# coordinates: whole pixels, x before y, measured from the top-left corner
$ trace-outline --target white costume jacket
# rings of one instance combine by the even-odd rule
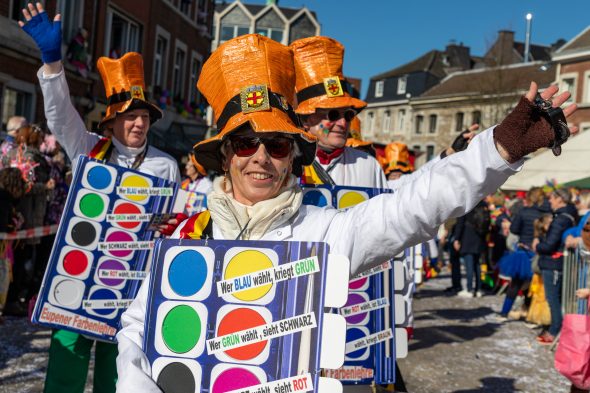
[[[346,255],[351,260],[351,276],[378,264],[408,247],[433,238],[440,224],[450,217],[458,217],[468,212],[486,195],[495,191],[507,178],[518,170],[520,163],[508,164],[501,158],[494,144],[492,130],[488,130],[475,138],[466,151],[451,156],[433,165],[430,170],[392,194],[383,194],[346,210],[323,208],[302,205],[298,212],[283,224],[265,234],[261,240],[324,241],[329,244],[333,253]],[[142,350],[147,297],[149,285],[144,282],[135,300],[122,317],[122,330],[118,333],[119,353],[117,365],[119,375],[117,392],[161,392],[151,377],[150,363]],[[224,239],[222,232],[213,222],[213,239]]]
[[[320,164],[328,173],[337,185],[350,186],[380,188],[388,188],[385,176],[382,169],[377,160],[367,153],[350,147],[345,147],[343,153],[326,165]]]
[[[78,156],[82,154],[88,154],[100,139],[99,135],[88,131],[78,113],[71,103],[69,90],[63,69],[60,73],[46,76],[41,68],[37,74],[44,99],[44,109],[48,127],[55,136],[57,140],[64,148],[75,168]],[[177,163],[171,156],[152,146],[145,146],[149,149],[139,168],[141,172],[180,183],[180,175]],[[113,138],[114,149],[109,162],[124,167],[131,167],[135,159],[135,154],[131,154],[123,145]]]

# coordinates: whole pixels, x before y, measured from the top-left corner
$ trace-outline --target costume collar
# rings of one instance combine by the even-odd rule
[[[128,159],[134,159],[140,154],[144,151],[147,145],[147,139],[141,147],[137,148],[130,147],[124,145],[113,136],[112,142],[119,153],[124,156]]]
[[[320,148],[319,147],[316,151],[316,155],[321,165],[328,165],[333,160],[341,156],[344,151],[344,147],[333,150],[333,151],[329,152],[325,151]]]

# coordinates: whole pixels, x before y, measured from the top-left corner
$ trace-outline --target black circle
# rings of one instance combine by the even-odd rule
[[[192,372],[185,364],[176,362],[175,363],[171,363],[165,366],[160,373],[157,379],[157,385],[161,388],[164,393],[193,393],[195,390],[195,378]]]
[[[71,238],[77,245],[82,246],[87,246],[91,244],[95,240],[96,236],[96,229],[90,222],[80,221],[73,226],[71,232]]]

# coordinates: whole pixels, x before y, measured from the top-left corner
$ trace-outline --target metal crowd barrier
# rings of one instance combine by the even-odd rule
[[[581,244],[574,249],[568,249],[564,251],[563,279],[562,292],[562,306],[563,314],[579,314],[588,315],[588,299],[579,299],[576,295],[576,290],[582,288],[589,288],[590,278],[590,252],[584,249]]]

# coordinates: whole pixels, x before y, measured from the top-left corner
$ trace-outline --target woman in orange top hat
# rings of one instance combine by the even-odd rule
[[[367,106],[365,102],[353,96],[353,87],[344,77],[342,71],[344,48],[338,41],[328,37],[316,36],[294,41],[290,46],[293,50],[296,74],[297,112],[301,118],[305,129],[318,138],[318,147],[316,160],[311,167],[304,168],[303,182],[308,183],[325,183],[324,178],[328,177],[331,183],[339,185],[386,188],[386,180],[378,162],[368,153],[346,146],[347,139],[351,123],[357,114]]]

